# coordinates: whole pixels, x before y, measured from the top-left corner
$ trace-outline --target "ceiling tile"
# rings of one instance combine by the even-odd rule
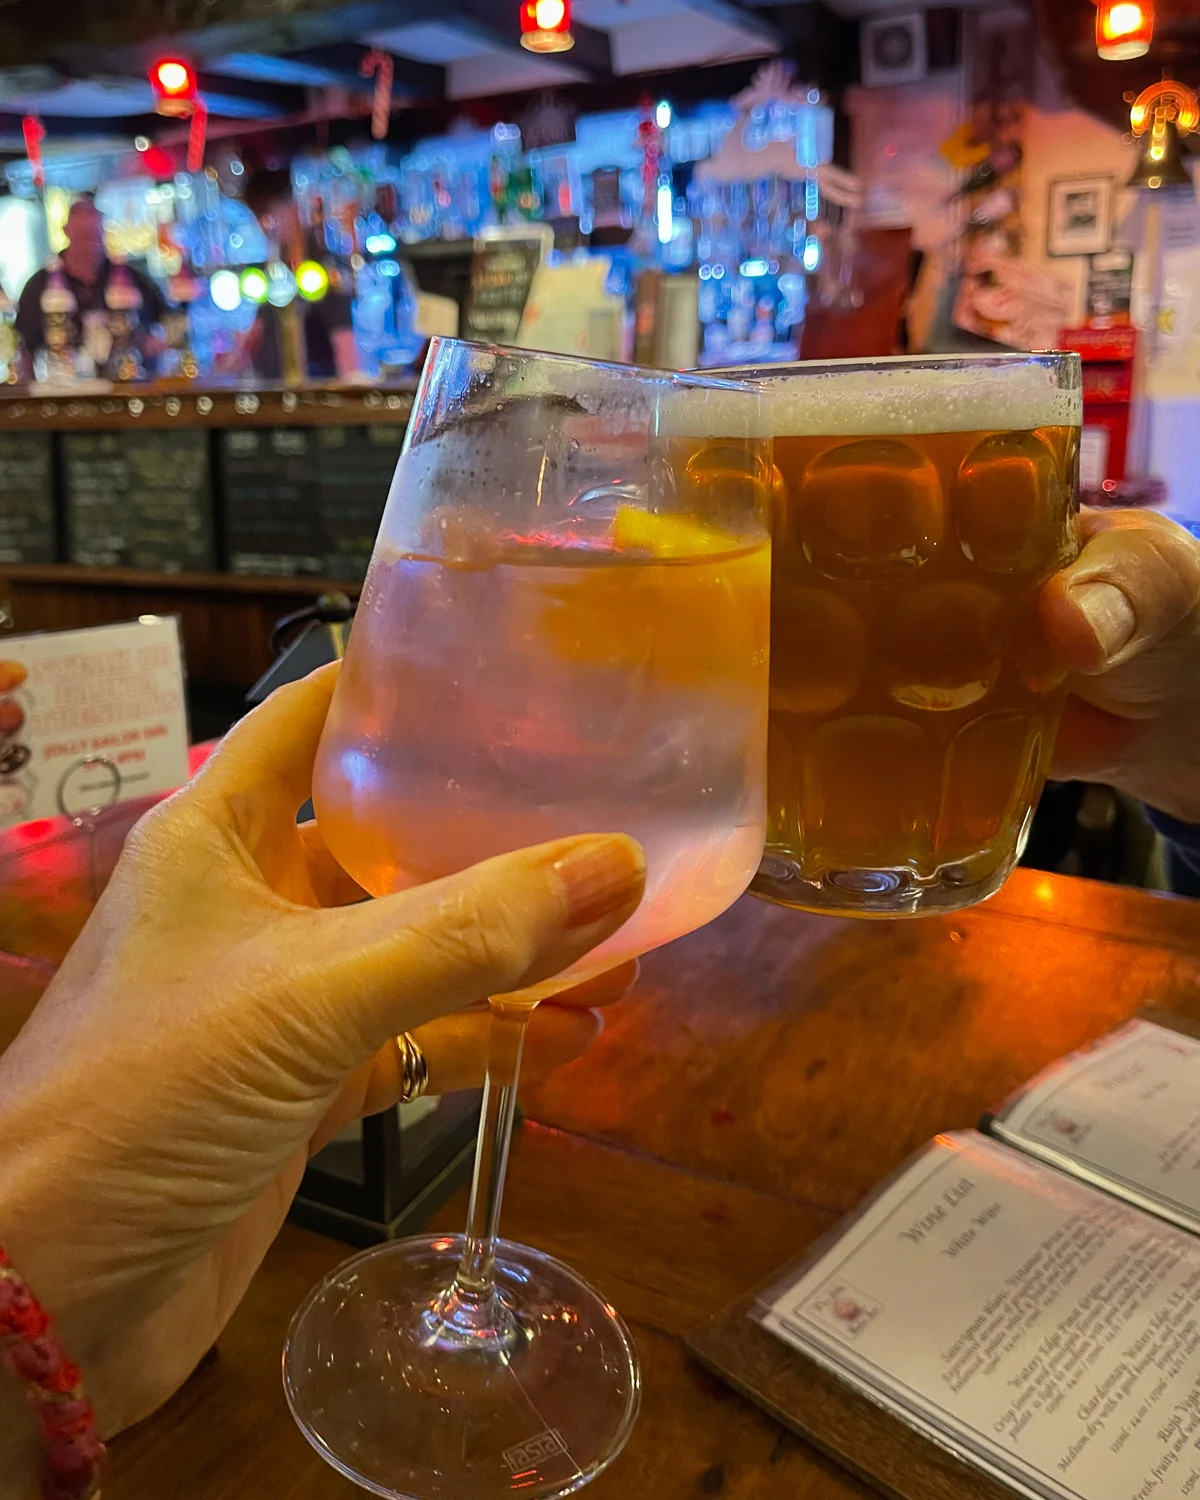
[[[510,52],[492,51],[452,63],[447,71],[447,96],[456,99],[478,97],[489,94],[547,87],[560,83],[580,81],[585,75],[559,59]]]
[[[621,25],[610,32],[614,70],[620,74],[634,74],[659,69],[720,63],[774,54],[775,49],[760,36],[695,11],[687,11],[685,15],[672,15]]]
[[[487,50],[486,43],[481,41],[478,35],[446,23],[429,22],[372,33],[363,39],[372,45],[413,60],[442,65],[473,57]]]

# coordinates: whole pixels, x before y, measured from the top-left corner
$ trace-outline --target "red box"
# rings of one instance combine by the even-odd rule
[[[1101,329],[1087,326],[1062,330],[1060,335],[1061,347],[1066,350],[1079,353],[1084,363],[1097,362],[1123,362],[1132,363],[1136,346],[1136,328],[1127,325]]]
[[[1061,330],[1061,347],[1079,353],[1082,362],[1083,434],[1081,453],[1081,487],[1086,494],[1124,480],[1133,382],[1133,367],[1137,334],[1131,325],[1098,329],[1086,326]]]

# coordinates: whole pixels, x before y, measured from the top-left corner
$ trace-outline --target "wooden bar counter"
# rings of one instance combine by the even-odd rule
[[[736,1500],[834,1500],[871,1493],[691,1361],[682,1341],[712,1314],[808,1245],[909,1153],[941,1129],[965,1127],[1042,1066],[1151,1005],[1200,1020],[1200,904],[1023,870],[990,903],[953,917],[891,923],[844,922],[781,910],[748,898],[704,931],[648,957],[635,992],[611,1012],[605,1033],[591,1053],[524,1094],[526,1117],[514,1148],[505,1209],[505,1232],[562,1257],[592,1280],[628,1319],[644,1367],[641,1417],[626,1451],[587,1492],[598,1500],[671,1500],[714,1495]],[[291,1313],[309,1287],[346,1254],[344,1246],[287,1225],[214,1353],[165,1410],[115,1443],[105,1500],[244,1500],[248,1496],[346,1500],[360,1492],[324,1464],[292,1425],[280,1384],[280,1353]],[[460,1230],[465,1209],[462,1193],[437,1212],[429,1228]]]

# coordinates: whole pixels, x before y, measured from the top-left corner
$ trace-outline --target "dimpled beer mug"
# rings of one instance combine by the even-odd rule
[[[1000,887],[1019,857],[1046,773],[1065,696],[1064,678],[1038,628],[1038,598],[1044,581],[1075,556],[1081,383],[1076,354],[1045,354],[845,361],[754,371],[766,398],[764,422],[775,438],[767,844],[753,891],[787,906],[848,915],[887,917],[949,911],[982,900]]]
[[[544,1500],[573,1492],[602,1470],[623,1447],[638,1407],[639,1378],[631,1343],[616,1311],[568,1267],[540,1252],[496,1238],[524,1025],[536,1001],[706,924],[743,893],[760,861],[765,828],[771,461],[756,390],[724,382],[436,339],[431,347],[314,769],[314,803],[327,848],[373,896],[446,876],[489,856],[567,835],[621,830],[638,838],[646,854],[646,896],[626,925],[571,969],[516,996],[493,997],[492,1044],[466,1235],[425,1236],[380,1246],[334,1270],[299,1309],[289,1334],[283,1378],[292,1410],[310,1442],[339,1470],[376,1495],[414,1500]]]

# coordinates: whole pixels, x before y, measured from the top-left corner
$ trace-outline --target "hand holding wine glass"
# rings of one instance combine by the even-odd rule
[[[369,904],[330,857],[314,824],[296,826],[296,813],[309,796],[314,755],[337,673],[333,667],[280,690],[234,729],[195,780],[140,821],[84,930],[0,1060],[0,1215],[5,1250],[55,1317],[64,1344],[79,1365],[105,1437],[155,1410],[183,1381],[218,1338],[279,1229],[311,1155],[359,1115],[395,1105],[399,1091],[393,1033],[411,1028],[425,1050],[435,1091],[478,1084],[484,1015],[463,1008],[485,987],[533,982],[583,954],[627,918],[641,891],[641,856],[626,838],[578,839],[515,853],[423,888]],[[595,1020],[552,1005],[529,1050],[537,1068],[583,1048]],[[8,1444],[24,1436],[19,1399],[5,1372],[0,1380],[0,1491],[22,1464]],[[568,998],[586,1006],[613,998],[630,979],[629,969],[608,974]],[[599,915],[607,883],[613,905]]]
[[[567,835],[609,830],[632,834],[646,853],[646,894],[628,921],[582,960],[515,993],[493,993],[493,1038],[467,1233],[388,1244],[343,1266],[312,1293],[292,1324],[284,1381],[296,1419],[319,1452],[365,1488],[400,1500],[486,1500],[518,1488],[532,1500],[569,1493],[601,1470],[623,1446],[638,1406],[638,1367],[617,1313],[565,1265],[496,1237],[525,1028],[535,1002],[707,923],[743,893],[760,859],[765,821],[770,448],[757,434],[757,394],[727,383],[435,340],[385,513],[317,763],[313,798],[323,835],[339,864],[376,897],[435,879],[507,850]]]

